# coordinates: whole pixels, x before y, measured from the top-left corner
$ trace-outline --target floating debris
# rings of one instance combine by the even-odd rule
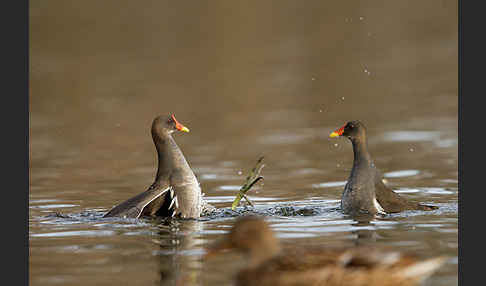
[[[46,216],[46,217],[57,218],[72,218],[68,215],[66,215],[59,212],[54,212],[56,213],[51,213],[47,215]]]
[[[247,176],[245,184],[241,187],[234,201],[233,202],[231,209],[234,211],[239,204],[242,198],[244,198],[253,208],[253,204],[250,201],[246,195],[246,193],[250,190],[252,186],[262,179],[263,179],[263,176],[259,176],[261,171],[265,164],[261,164],[264,158],[263,156],[258,159],[258,160],[254,168],[251,170],[249,175]]]
[[[310,207],[298,208],[291,206],[277,206],[269,210],[270,215],[276,215],[289,217],[296,216],[314,216],[320,213],[317,209]]]

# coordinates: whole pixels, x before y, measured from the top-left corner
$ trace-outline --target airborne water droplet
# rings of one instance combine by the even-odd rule
[[[238,173],[237,171],[238,175],[242,175],[242,171],[238,171]]]

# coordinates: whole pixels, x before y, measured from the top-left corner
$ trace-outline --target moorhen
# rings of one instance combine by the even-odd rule
[[[354,215],[359,214],[378,214],[395,213],[407,210],[430,210],[437,209],[437,207],[411,202],[396,193],[384,184],[381,173],[376,167],[368,151],[366,128],[362,122],[356,120],[348,122],[343,126],[329,135],[333,137],[343,136],[348,138],[352,143],[354,155],[353,166],[342,195],[341,204],[342,211],[346,214]]]
[[[301,247],[288,247],[283,250],[269,225],[261,217],[251,216],[245,216],[239,218],[225,237],[208,248],[205,259],[209,258],[226,250],[235,250],[245,255],[248,260],[248,265],[236,275],[236,285],[244,286],[249,285],[261,286],[272,285],[286,286],[293,285],[362,286],[366,285],[383,286],[387,285],[394,286],[417,285],[434,273],[448,258],[443,256],[431,258],[421,261],[414,255],[402,253],[388,248],[380,248],[368,246],[345,248]]]
[[[110,210],[104,217],[113,217],[136,218],[144,216],[153,216],[191,218],[199,218],[202,212],[209,211],[214,208],[203,200],[199,183],[181,151],[174,140],[171,135],[176,130],[189,133],[189,129],[178,122],[173,114],[169,116],[159,116],[154,119],[152,125],[151,132],[158,156],[158,168],[154,183],[145,191],[121,203]]]

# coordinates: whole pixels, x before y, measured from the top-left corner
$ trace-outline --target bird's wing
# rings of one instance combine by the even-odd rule
[[[382,180],[382,176],[380,172],[377,172],[375,179],[375,192],[376,198],[378,202],[387,213],[391,213],[398,212],[406,210],[432,210],[438,208],[434,206],[423,205],[415,202],[410,201],[403,197],[393,191],[390,187],[386,186]]]
[[[390,213],[399,212],[406,209],[407,202],[390,188],[384,184],[380,178],[375,184],[375,191],[376,199],[386,213]]]
[[[158,210],[164,203],[166,196],[170,189],[169,184],[159,185],[154,183],[151,187],[145,191],[119,204],[110,210],[104,217],[115,217],[138,218],[143,214],[147,214],[151,215],[155,214]]]
[[[304,249],[295,249],[283,251],[281,255],[274,256],[261,265],[261,271],[267,271],[266,266],[277,272],[296,271],[305,271],[319,269],[326,267],[351,268],[356,268],[369,269],[377,267],[390,267],[399,264],[407,264],[416,258],[411,255],[404,255],[393,250],[380,249],[372,247],[364,246],[365,247],[347,248],[331,248],[327,249],[307,247]]]

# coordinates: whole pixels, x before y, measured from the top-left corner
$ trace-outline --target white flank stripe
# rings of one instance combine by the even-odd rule
[[[383,208],[379,203],[376,198],[376,196],[373,200],[373,203],[375,207],[378,212],[378,213],[382,214],[386,214],[386,213]]]
[[[138,218],[143,211],[146,206],[154,200],[156,199],[167,192],[167,191],[172,188],[169,187],[163,191],[158,195],[151,200],[146,203],[141,209],[137,217]]]

